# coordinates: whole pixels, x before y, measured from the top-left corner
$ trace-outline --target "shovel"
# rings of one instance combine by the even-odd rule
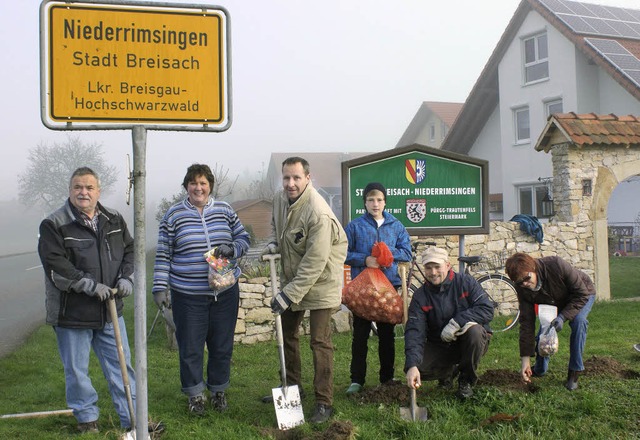
[[[277,417],[278,429],[285,430],[304,424],[304,417],[299,389],[298,385],[287,386],[282,324],[280,315],[275,316],[276,335],[279,353],[281,378],[282,387],[272,389],[272,394]],[[263,260],[269,260],[270,266],[271,285],[273,298],[278,294],[276,272],[276,259],[280,258],[280,254],[267,254],[263,256]]]
[[[121,440],[136,440],[136,435],[135,410],[133,404],[131,389],[123,347],[115,300],[113,294],[108,300],[108,307],[109,313],[114,329],[114,334],[116,342],[119,362],[123,381],[124,388],[127,400],[131,424],[131,430],[121,436]],[[112,289],[114,294],[116,289]],[[150,439],[150,438],[147,434],[147,438]]]
[[[400,409],[400,415],[402,419],[412,421],[426,421],[428,418],[428,416],[426,408],[421,408],[417,406],[416,399],[416,388],[410,388],[410,408],[402,407]]]

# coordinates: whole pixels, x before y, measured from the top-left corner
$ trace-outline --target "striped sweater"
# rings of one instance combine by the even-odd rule
[[[202,255],[209,250],[206,233],[212,248],[225,243],[234,247],[234,258],[241,258],[249,248],[249,237],[235,212],[228,203],[210,199],[204,207],[202,214],[189,202],[188,198],[169,208],[159,225],[158,241],[154,269],[153,293],[169,289],[182,294],[215,295],[208,285],[208,264]],[[240,267],[234,271],[237,278],[240,274]]]

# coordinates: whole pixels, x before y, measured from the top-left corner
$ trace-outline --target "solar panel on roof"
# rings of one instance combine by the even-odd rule
[[[625,22],[609,20],[605,20],[606,23],[617,31],[622,35],[636,35],[640,39],[640,33],[631,27]],[[640,23],[638,27],[640,31]]]
[[[640,87],[640,61],[617,41],[604,39],[592,38],[585,38],[585,41],[595,50],[625,75],[638,86]]]
[[[608,54],[608,56],[620,69],[624,71],[629,70],[636,70],[640,71],[640,61],[632,55],[628,55]]]
[[[540,2],[577,34],[585,34],[627,38],[640,40],[640,10],[598,5],[565,0],[540,0]]]
[[[585,22],[595,29],[597,34],[601,35],[614,36],[621,36],[621,34],[609,25],[605,20],[598,18],[586,17],[582,17]]]

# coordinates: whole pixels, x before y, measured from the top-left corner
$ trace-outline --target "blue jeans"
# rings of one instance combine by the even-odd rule
[[[238,283],[221,293],[217,297],[204,295],[188,295],[172,292],[172,301],[173,315],[176,326],[176,338],[179,350],[180,377],[183,393],[190,397],[200,394],[207,388],[212,392],[224,391],[229,387],[231,362],[234,341],[234,337],[239,305],[239,288]],[[204,348],[205,342],[208,349],[207,374],[207,382],[205,386],[203,374]]]
[[[113,327],[113,323],[108,322],[103,329],[75,329],[59,327],[54,327],[57,339],[60,356],[63,364],[65,375],[66,398],[68,407],[72,409],[74,415],[79,423],[84,423],[98,420],[99,410],[97,405],[98,397],[97,393],[93,386],[88,372],[91,347],[98,359],[107,382],[113,403],[120,420],[121,427],[131,427],[131,423],[126,395],[119,363],[118,354]],[[135,403],[135,375],[130,362],[130,352],[124,319],[119,317],[119,323],[132,396]]]
[[[568,369],[575,371],[584,371],[583,357],[582,358],[586,342],[588,327],[588,315],[595,301],[595,295],[592,295],[585,305],[572,321],[568,322],[571,328],[570,343],[570,356]],[[548,369],[549,357],[543,357],[538,354],[538,343],[540,335],[540,329],[536,337],[536,360],[533,368],[533,372],[539,375],[544,375]]]

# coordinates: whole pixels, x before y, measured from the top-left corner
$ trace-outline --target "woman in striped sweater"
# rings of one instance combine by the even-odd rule
[[[169,208],[160,223],[154,271],[153,296],[158,307],[172,305],[179,351],[182,390],[189,398],[189,412],[199,415],[204,414],[206,405],[205,390],[209,389],[211,406],[218,411],[224,411],[228,407],[225,392],[229,385],[233,339],[239,304],[239,290],[237,282],[223,291],[213,291],[209,284],[209,266],[203,254],[214,248],[214,255],[219,258],[238,259],[249,249],[249,235],[228,203],[214,200],[210,195],[214,185],[214,177],[208,165],[195,164],[189,167],[182,183],[189,197]],[[203,376],[204,346],[206,342],[208,350],[207,373],[206,383]],[[237,279],[240,274],[240,268],[236,266],[234,275]]]

